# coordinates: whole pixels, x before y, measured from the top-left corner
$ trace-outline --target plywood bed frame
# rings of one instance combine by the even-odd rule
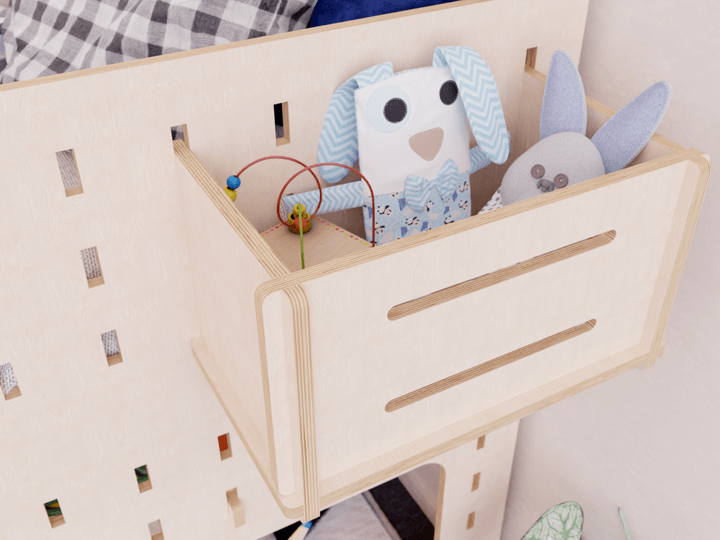
[[[225,178],[256,158],[279,153],[314,164],[321,124],[332,92],[346,79],[366,67],[391,59],[396,71],[429,65],[436,45],[469,45],[484,56],[497,81],[512,141],[509,163],[537,140],[544,79],[552,52],[562,48],[578,63],[588,0],[468,0],[451,4],[8,85],[0,88],[0,155],[3,195],[0,199],[1,364],[11,362],[20,387],[0,405],[0,538],[254,539],[405,472],[432,462],[444,467],[437,502],[436,539],[499,538],[519,418],[635,367],[651,367],[663,349],[663,336],[709,176],[708,156],[656,135],[630,168],[376,248],[363,243],[360,211],[324,216],[307,236],[308,268],[299,271],[294,243],[277,224],[274,208],[281,186],[298,168],[289,163],[265,163],[244,174],[236,203],[223,192]],[[472,176],[474,215],[497,188],[507,165],[489,167]],[[82,185],[65,192],[55,153],[72,149]],[[613,113],[588,98],[590,135]],[[101,276],[88,280],[79,251],[94,247]],[[277,103],[284,103],[285,134],[277,140],[272,112]],[[121,354],[105,355],[101,335],[114,330]],[[304,174],[292,188],[297,192],[313,188],[313,178]],[[186,141],[171,141],[170,127],[185,125]],[[63,515],[50,517],[42,505],[57,499]],[[145,464],[149,479],[140,486],[133,470]]]

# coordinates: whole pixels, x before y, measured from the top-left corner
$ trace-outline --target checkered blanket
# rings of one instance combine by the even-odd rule
[[[12,0],[3,25],[4,58],[0,51],[0,84],[186,50],[305,28],[309,23],[316,0]]]

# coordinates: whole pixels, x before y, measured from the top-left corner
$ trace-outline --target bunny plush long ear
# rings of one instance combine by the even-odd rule
[[[355,94],[356,90],[389,78],[393,76],[393,66],[389,61],[369,68],[353,76],[339,87],[334,93],[330,101],[320,136],[318,150],[318,163],[333,162],[351,166],[355,164],[358,158],[358,141],[356,115]],[[341,167],[319,167],[320,173],[324,180],[329,183],[336,183],[345,177],[349,171]]]
[[[671,93],[670,85],[663,80],[648,88],[624,107],[604,124],[591,139],[599,151],[602,158],[606,174],[622,169],[636,157],[649,141],[663,118],[669,104]]]
[[[456,84],[469,121],[472,132],[481,150],[492,162],[500,164],[506,162],[510,149],[510,140],[495,79],[486,63],[473,48],[462,46],[453,47],[437,47],[434,52],[433,67],[449,67]]]
[[[546,82],[541,113],[540,126],[540,134],[541,140],[556,133],[567,132],[575,132],[585,136],[587,123],[587,109],[584,88],[578,71],[569,55],[564,51],[560,50],[555,52],[552,56]]]

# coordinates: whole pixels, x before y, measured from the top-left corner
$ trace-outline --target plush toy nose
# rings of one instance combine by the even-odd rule
[[[441,148],[444,136],[444,131],[440,128],[435,128],[415,134],[409,140],[409,144],[413,151],[423,159],[427,161],[432,161],[435,157]]]
[[[537,182],[536,187],[543,192],[546,192],[553,191],[555,187],[553,183],[547,180],[543,179],[542,179]]]

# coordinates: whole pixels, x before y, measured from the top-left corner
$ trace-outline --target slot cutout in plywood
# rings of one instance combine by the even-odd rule
[[[82,194],[83,190],[74,150],[69,148],[68,150],[57,152],[56,156],[66,197]]]
[[[468,515],[466,529],[469,530],[474,527],[475,521],[475,513],[474,511]]]
[[[148,526],[151,536],[151,540],[164,540],[164,537],[160,520],[156,520],[156,521],[149,523]]]
[[[413,300],[395,306],[388,311],[388,319],[393,321],[492,286],[550,265],[598,248],[610,243],[616,238],[616,231],[611,230],[604,233],[552,251],[514,265],[443,289]]]
[[[476,491],[479,488],[480,480],[481,473],[479,472],[473,476],[473,479],[471,489],[472,492]]]
[[[171,136],[172,140],[183,140],[189,148],[189,136],[188,131],[187,124],[182,124],[184,125],[179,125],[171,127]]]
[[[0,365],[0,388],[4,396],[5,400],[9,400],[21,396],[20,388],[12,367],[11,363]]]
[[[220,453],[221,461],[223,461],[232,457],[232,452],[229,433],[227,433],[218,437],[218,441]]]
[[[45,509],[47,514],[52,528],[55,528],[66,523],[65,522],[58,499],[51,501],[44,504]]]
[[[101,336],[107,360],[108,366],[112,366],[122,362],[122,358],[118,340],[116,330],[112,330],[102,334]]]
[[[243,507],[237,492],[237,488],[235,488],[226,492],[226,496],[230,512],[232,516],[235,529],[245,524],[245,519]]]
[[[485,447],[485,434],[477,439],[477,445],[476,449],[479,450]]]
[[[537,47],[527,49],[526,56],[525,65],[529,67],[534,69],[536,64],[537,54]]]
[[[386,412],[393,412],[426,398],[446,390],[534,354],[588,332],[595,328],[596,322],[595,318],[583,323],[522,347],[483,363],[394,399],[389,402],[385,408]]]
[[[282,103],[274,104],[273,108],[276,142],[276,147],[290,143],[289,122],[289,113],[288,102],[284,102]]]
[[[96,246],[81,250],[81,256],[89,288],[92,288],[104,284],[104,280]]]
[[[134,470],[140,493],[143,493],[152,489],[152,486],[149,474],[147,465],[143,465],[135,469]]]

